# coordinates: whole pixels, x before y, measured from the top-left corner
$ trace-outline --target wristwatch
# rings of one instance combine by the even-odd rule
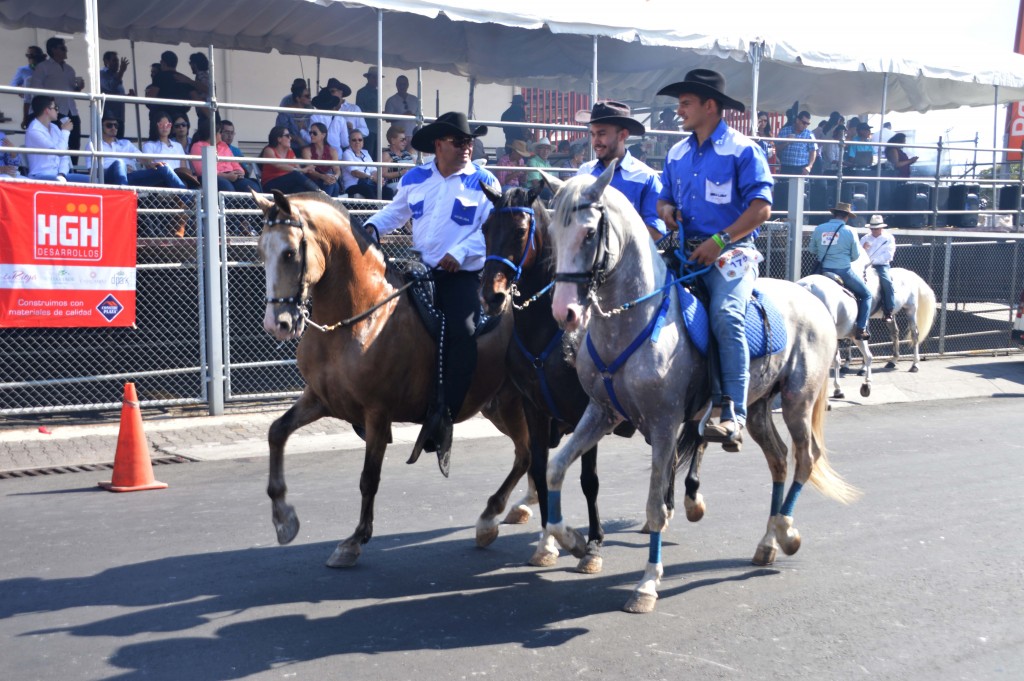
[[[722,248],[729,246],[731,243],[731,237],[727,231],[723,230],[717,234],[724,244]]]

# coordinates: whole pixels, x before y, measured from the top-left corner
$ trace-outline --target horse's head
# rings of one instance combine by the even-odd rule
[[[482,275],[481,301],[488,315],[496,315],[502,313],[511,301],[512,287],[526,270],[536,262],[540,248],[540,238],[537,233],[534,204],[538,194],[534,191],[514,187],[501,194],[486,185],[481,186],[494,205],[494,209],[482,227],[486,242],[487,256]],[[544,210],[538,203],[537,210]]]
[[[618,161],[612,161],[600,177],[576,176],[563,183],[545,174],[544,178],[556,191],[552,204],[551,223],[544,227],[555,255],[556,269],[552,308],[555,319],[562,327],[571,330],[586,324],[587,303],[585,297],[599,286],[615,263],[619,247],[609,221],[605,193],[613,176]]]
[[[264,329],[279,340],[290,340],[300,336],[306,326],[302,311],[311,284],[319,280],[324,270],[323,254],[313,241],[314,237],[310,230],[308,216],[285,195],[275,189],[272,202],[253,192],[254,198],[265,216],[264,225],[258,244],[258,254],[264,265],[266,278],[266,310],[264,320]]]

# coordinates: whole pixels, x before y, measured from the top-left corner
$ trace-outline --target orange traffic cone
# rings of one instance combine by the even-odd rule
[[[131,383],[125,383],[124,394],[112,481],[98,482],[99,486],[114,492],[127,492],[168,488],[167,484],[155,480],[148,445],[143,431],[142,420],[135,385]]]

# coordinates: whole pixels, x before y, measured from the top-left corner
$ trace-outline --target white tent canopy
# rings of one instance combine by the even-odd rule
[[[725,74],[731,96],[752,103],[754,61],[760,58],[758,108],[781,111],[799,99],[803,108],[819,111],[879,111],[882,107],[882,90],[887,78],[886,110],[917,111],[993,104],[999,102],[1024,101],[1024,57],[1007,51],[978,54],[921,52],[899,56],[847,54],[817,46],[810,40],[774,40],[749,29],[720,34],[725,22],[703,25],[672,0],[650,0],[630,3],[616,16],[579,1],[519,0],[508,10],[483,9],[473,0],[102,0],[97,16],[101,38],[203,46],[328,57],[365,63],[377,62],[377,11],[383,10],[383,66],[405,69],[418,67],[476,77],[476,81],[589,92],[597,37],[599,96],[648,103],[660,86],[680,79],[692,67],[714,68]],[[62,32],[84,32],[86,9],[84,0],[5,0],[0,3],[0,25],[10,28],[33,27]]]

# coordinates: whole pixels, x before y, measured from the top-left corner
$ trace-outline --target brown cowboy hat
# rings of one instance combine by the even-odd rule
[[[589,113],[584,110],[577,113],[575,117],[577,122],[595,124],[610,124],[619,126],[626,129],[632,135],[641,136],[646,133],[645,125],[631,117],[631,111],[629,106],[621,102],[610,100],[595,103]]]
[[[682,81],[671,84],[662,88],[657,94],[676,97],[682,94],[694,94],[702,97],[714,99],[720,103],[723,109],[734,109],[744,113],[746,105],[724,94],[725,80],[723,75],[715,71],[707,69],[695,69],[688,72]]]
[[[417,150],[424,153],[434,153],[434,141],[448,135],[459,135],[476,138],[487,134],[487,126],[478,126],[472,129],[469,127],[468,120],[465,114],[458,112],[447,112],[431,123],[424,126],[415,132],[411,141],[412,147]]]
[[[829,211],[835,214],[836,213],[842,213],[847,215],[851,218],[856,217],[856,214],[852,211],[852,207],[850,203],[842,202],[837,202],[835,206]]]

